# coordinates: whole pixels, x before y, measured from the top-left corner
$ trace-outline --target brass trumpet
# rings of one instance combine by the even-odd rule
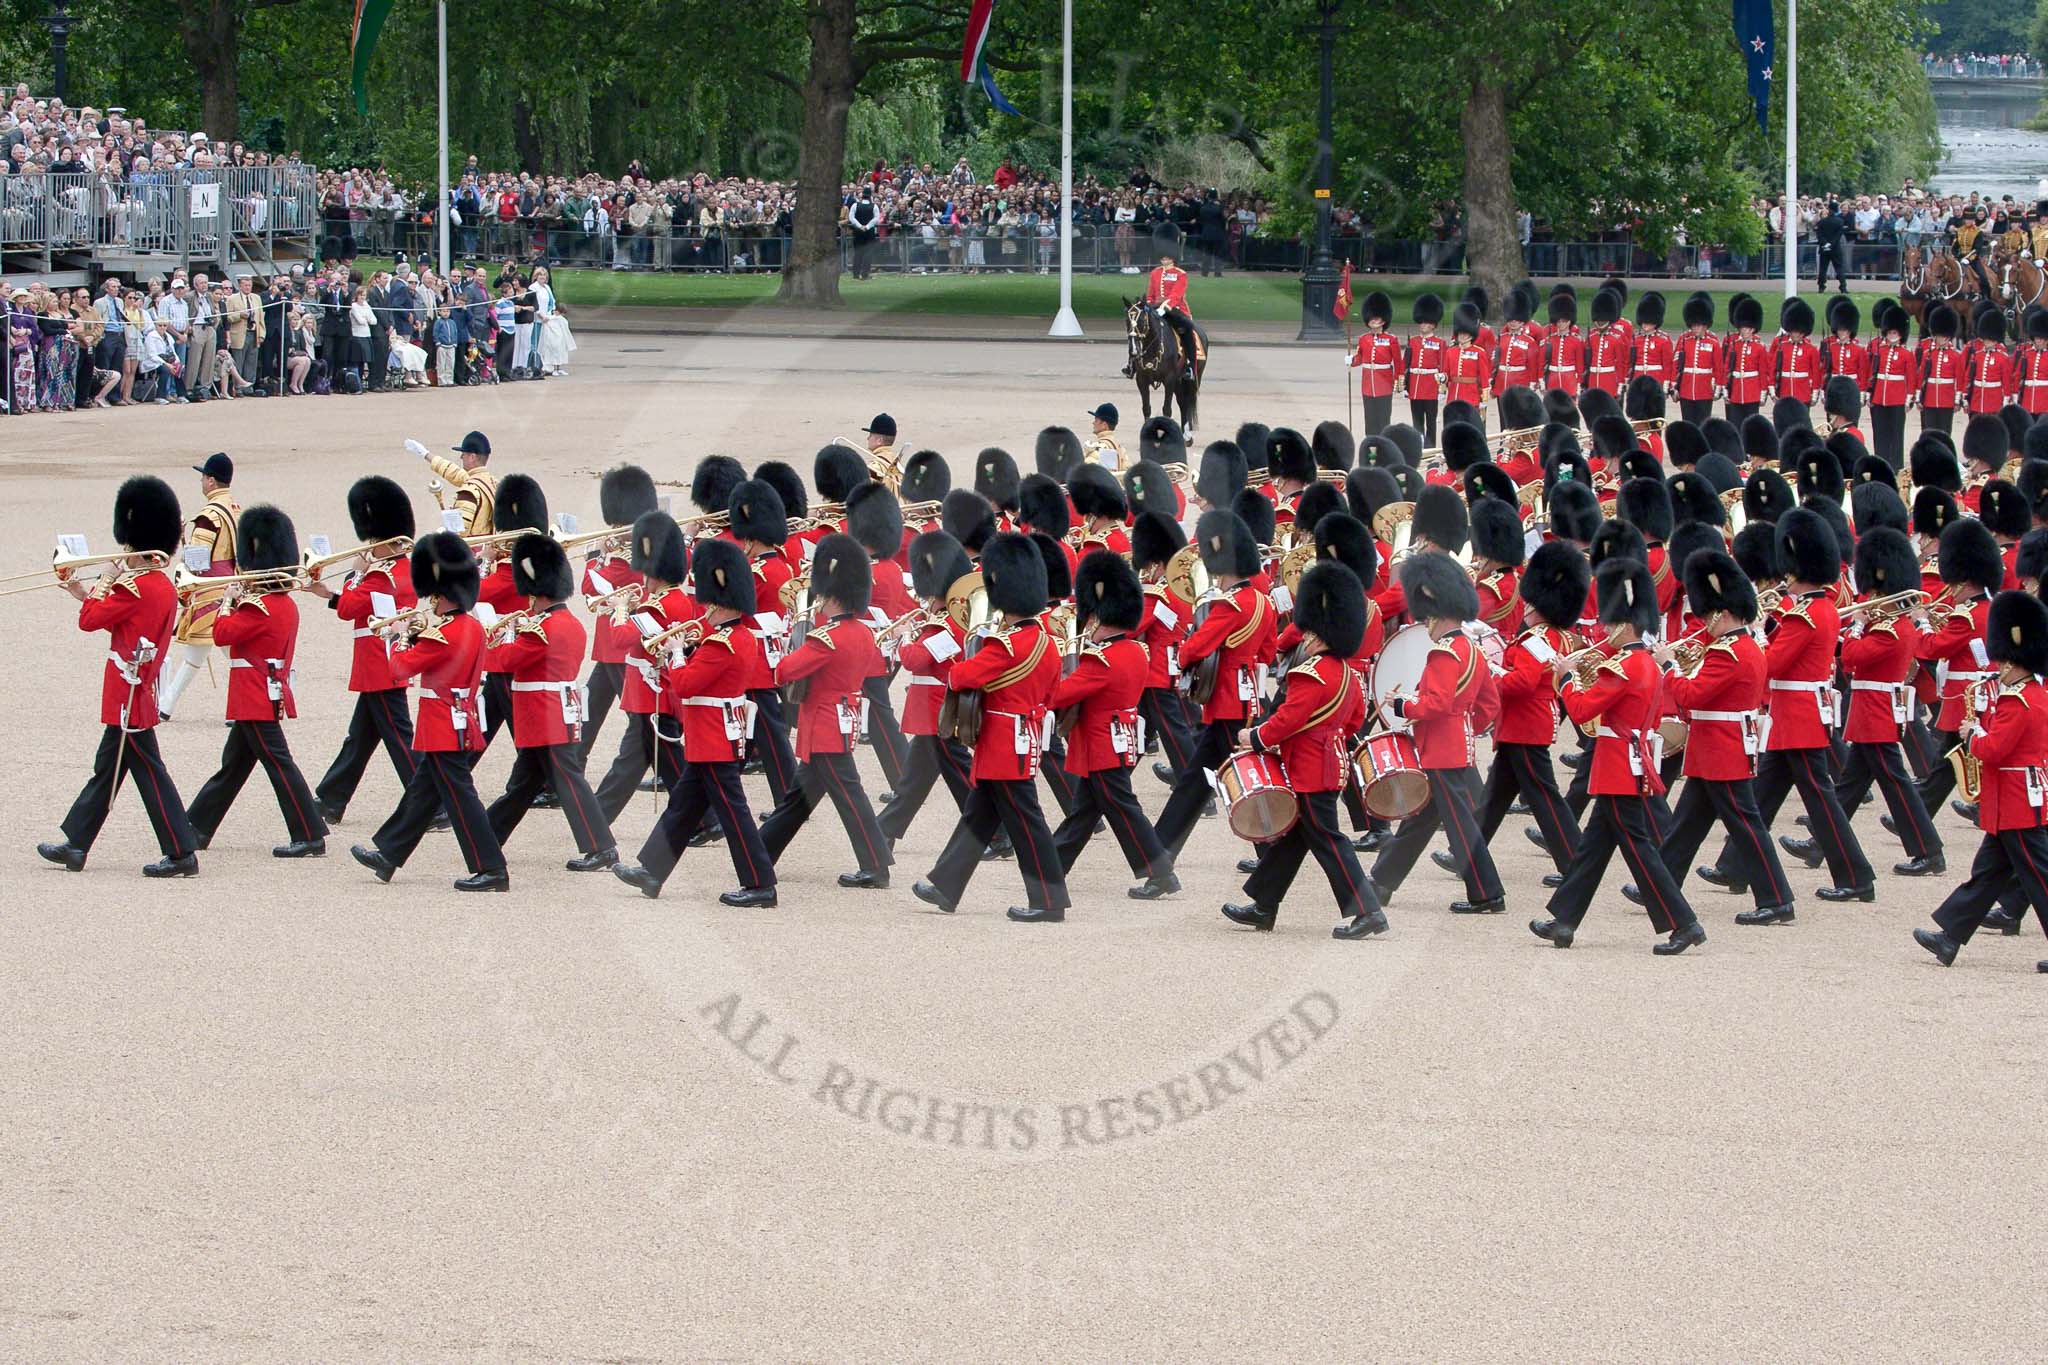
[[[78,570],[98,566],[119,566],[115,578],[143,569],[163,569],[171,563],[171,556],[159,551],[132,552],[126,551],[108,554],[65,557],[59,549],[53,553],[53,559],[48,571],[55,576],[49,579],[8,588],[0,592],[0,596],[9,596],[66,584]],[[40,578],[44,570],[36,570],[0,578],[0,582],[17,582],[21,580]]]
[[[486,645],[499,646],[509,642],[520,627],[539,618],[536,614],[530,611],[523,610],[499,616],[486,631]]]
[[[410,553],[413,543],[413,537],[400,535],[317,557],[307,550],[299,572],[307,578],[308,586],[319,581],[330,568],[361,557],[373,563],[390,563]]]
[[[701,538],[718,534],[729,529],[730,521],[729,512],[722,511],[689,518],[678,524],[686,536]]]
[[[632,533],[632,526],[609,526],[599,530],[574,534],[564,534],[558,531],[550,532],[564,551],[571,554],[588,547],[591,553],[600,554],[616,553],[625,549]]]
[[[1880,624],[1910,614],[1919,609],[1927,595],[1923,590],[1916,588],[1893,593],[1880,597],[1853,603],[1841,612],[1845,616],[1869,612],[1875,613],[1866,624]]]
[[[603,594],[584,596],[584,603],[587,610],[594,615],[606,612],[612,613],[615,624],[621,624],[644,599],[645,589],[642,583],[630,583]]]
[[[1496,454],[1503,455],[1513,454],[1538,448],[1542,429],[1541,425],[1504,431],[1492,438],[1497,443]]]
[[[429,600],[392,616],[370,620],[366,628],[381,638],[400,633],[420,636],[433,635],[437,638],[439,629],[448,620],[437,614]]]
[[[903,520],[907,525],[914,522],[935,520],[941,516],[943,501],[932,500],[903,504],[900,509]]]
[[[679,647],[687,651],[695,648],[702,638],[706,626],[702,618],[693,618],[674,625],[645,638],[641,643],[641,648],[653,659],[672,647]]]

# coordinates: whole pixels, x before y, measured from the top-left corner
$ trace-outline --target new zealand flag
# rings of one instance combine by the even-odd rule
[[[1753,102],[1760,131],[1766,132],[1775,61],[1774,18],[1772,0],[1733,0],[1733,21],[1735,37],[1746,61],[1748,90]]]

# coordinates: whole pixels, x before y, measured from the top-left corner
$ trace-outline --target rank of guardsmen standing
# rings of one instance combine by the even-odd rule
[[[673,507],[646,469],[604,473],[587,532],[528,474],[498,474],[481,432],[425,460],[438,515],[423,534],[401,481],[371,473],[347,491],[353,546],[317,555],[276,505],[239,505],[227,454],[196,465],[203,504],[188,525],[168,483],[138,475],[117,491],[110,554],[64,538],[51,577],[79,601],[79,629],[107,636],[92,774],[41,857],[79,872],[123,785],[133,785],[163,852],[147,877],[196,876],[253,770],[263,768],[284,828],[277,858],[319,858],[382,749],[401,793],[351,856],[388,883],[430,833],[455,839],[471,893],[512,888],[508,845],[534,807],[559,811],[577,852],[565,865],[661,897],[689,853],[730,860],[729,907],[775,906],[783,854],[847,846],[841,888],[879,891],[903,874],[916,900],[956,914],[977,874],[1021,889],[1011,920],[1058,923],[1074,907],[1067,875],[1105,833],[1143,901],[1184,894],[1189,839],[1239,840],[1241,889],[1215,896],[1230,924],[1272,932],[1306,858],[1329,885],[1340,940],[1375,938],[1425,906],[1408,876],[1425,853],[1462,883],[1449,914],[1539,910],[1529,929],[1557,949],[1641,911],[1667,957],[1708,941],[1704,894],[1742,897],[1737,926],[1797,924],[1802,880],[1822,905],[1873,902],[1881,872],[1948,888],[1917,942],[1946,966],[1984,925],[2018,934],[2029,908],[2048,930],[2048,421],[2048,314],[2032,313],[2014,352],[1987,311],[1958,346],[1958,318],[1935,306],[1921,329],[1886,303],[1867,342],[1854,304],[1837,299],[1817,340],[1811,307],[1791,299],[1766,337],[1760,300],[1736,297],[1723,336],[1703,295],[1685,301],[1682,334],[1663,333],[1664,301],[1600,288],[1581,333],[1574,291],[1513,290],[1495,331],[1484,295],[1416,302],[1414,335],[1393,339],[1387,298],[1369,294],[1357,351],[1370,429],[1244,426],[1194,452],[1171,420],[1149,419],[1127,449],[1113,404],[1038,434],[1028,474],[1006,450],[901,452],[887,413],[798,468],[706,456]],[[329,703],[294,670],[302,595],[325,602],[351,642],[347,739],[316,784],[301,774],[286,734],[303,707]],[[214,646],[227,653],[226,739],[218,768],[186,807],[155,737]],[[1539,888],[1504,881],[1491,842],[1513,812],[1555,869]],[[622,855],[613,826],[650,785],[662,809],[639,850]],[[502,731],[513,753],[501,789],[484,790],[479,762]],[[1851,820],[1874,791],[1888,848],[1866,848]],[[585,766],[614,712],[617,756],[594,788]],[[1956,818],[1978,827],[1967,873],[1949,871]],[[871,793],[855,757],[873,747],[885,786]],[[1627,877],[1616,901],[1597,897],[1617,854]],[[1922,433],[1904,448],[1903,409],[1919,406]],[[757,771],[768,798],[757,816],[744,776]],[[840,832],[806,827],[827,802]],[[1795,791],[1800,828],[1774,826]]]

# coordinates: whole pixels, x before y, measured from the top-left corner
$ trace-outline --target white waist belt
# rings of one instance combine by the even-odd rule
[[[679,705],[686,706],[717,708],[738,704],[746,700],[745,696],[729,697],[692,696],[680,699]]]
[[[1909,684],[1902,682],[1882,682],[1859,680],[1850,680],[1851,691],[1880,692],[1890,694],[1911,690]]]
[[[1810,693],[1817,694],[1829,688],[1832,684],[1826,681],[1770,680],[1769,689],[1775,691]]]
[[[1755,718],[1755,712],[1704,710],[1696,710],[1688,713],[1688,718],[1694,722],[1704,721],[1742,724]]]
[[[556,692],[573,689],[579,685],[574,679],[563,681],[512,681],[509,689],[514,692]]]
[[[944,680],[933,676],[922,675],[913,673],[909,677],[908,686],[914,687],[923,686],[939,687],[943,688],[946,684]]]

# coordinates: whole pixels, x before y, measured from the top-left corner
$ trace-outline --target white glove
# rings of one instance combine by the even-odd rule
[[[415,439],[407,438],[404,443],[404,448],[408,453],[424,459],[430,458],[430,453],[426,447]]]

